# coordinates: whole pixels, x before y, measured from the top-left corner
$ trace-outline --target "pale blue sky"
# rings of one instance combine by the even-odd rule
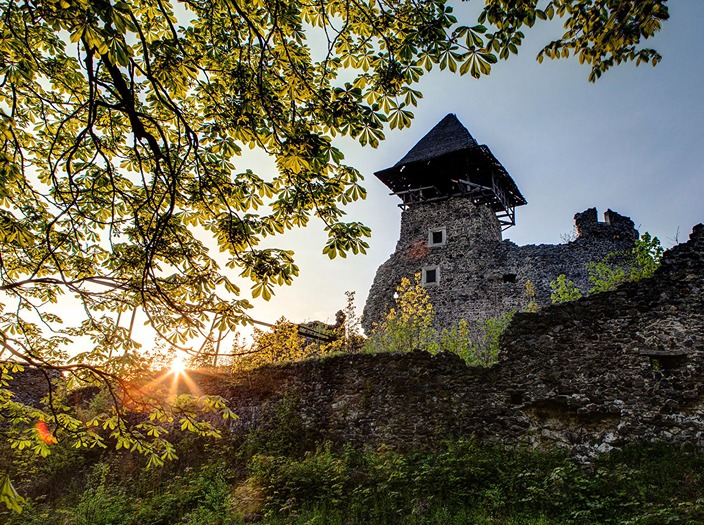
[[[679,227],[679,241],[685,241],[693,225],[704,221],[704,32],[700,29],[704,15],[704,3],[700,0],[678,0],[670,3],[671,18],[656,37],[648,42],[665,57],[657,67],[625,65],[613,69],[595,84],[587,83],[588,69],[574,60],[537,63],[534,56],[555,29],[547,27],[529,33],[518,57],[496,65],[491,76],[480,80],[438,72],[427,76],[420,87],[424,94],[411,129],[389,133],[377,150],[344,144],[347,160],[366,176],[367,201],[348,208],[348,219],[362,221],[374,230],[369,255],[331,261],[320,253],[326,238],[319,224],[278,240],[277,246],[294,248],[302,273],[292,287],[281,288],[271,302],[255,301],[254,318],[270,322],[283,315],[295,321],[334,319],[334,312],[344,305],[344,290],[355,290],[360,314],[377,267],[393,252],[399,234],[400,214],[396,200],[372,173],[394,164],[447,113],[454,113],[480,143],[487,144],[513,177],[529,204],[517,210],[517,226],[506,231],[503,236],[519,244],[560,242],[560,235],[571,231],[574,213],[596,206],[600,215],[608,208],[632,217],[638,227],[659,237],[665,246],[672,246]],[[460,20],[468,8],[463,5]]]

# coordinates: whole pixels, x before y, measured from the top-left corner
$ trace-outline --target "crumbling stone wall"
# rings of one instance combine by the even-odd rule
[[[498,391],[511,391],[515,407],[514,418],[525,419],[531,439],[587,444],[591,439],[606,450],[612,445],[637,440],[686,441],[704,445],[704,254],[704,226],[700,225],[694,229],[689,242],[667,252],[654,278],[625,285],[613,292],[599,294],[562,306],[553,306],[536,315],[519,314],[506,332],[503,342],[503,374],[496,384]]]
[[[283,398],[294,400],[292,418],[298,418],[315,438],[364,444],[388,443],[398,446],[428,443],[449,436],[471,436],[499,442],[559,445],[571,448],[575,454],[589,454],[636,441],[690,442],[704,447],[704,225],[696,226],[689,242],[667,252],[655,277],[566,304],[550,306],[535,314],[519,313],[502,338],[501,362],[488,369],[469,367],[452,354],[432,355],[418,351],[405,354],[351,355],[259,369],[245,375],[204,380],[203,389],[225,394],[241,418],[231,429],[239,433],[266,422],[272,407]]]
[[[525,291],[527,281],[533,282],[538,306],[550,305],[550,282],[563,272],[585,291],[590,287],[585,266],[588,262],[600,260],[611,252],[631,249],[638,234],[631,219],[609,210],[604,215],[604,222],[599,222],[594,208],[575,215],[576,239],[568,244],[519,246],[509,241],[502,241],[499,223],[494,213],[487,206],[474,204],[466,198],[452,198],[448,200],[415,204],[403,212],[400,237],[394,253],[377,271],[364,311],[363,326],[368,334],[392,306],[396,288],[403,277],[411,278],[425,268],[439,267],[439,284],[426,287],[436,311],[436,322],[439,327],[449,326],[462,319],[481,321],[510,311],[523,309],[529,301]],[[446,228],[446,243],[435,246],[429,245],[428,238],[430,230]]]
[[[450,437],[473,437],[497,442],[570,447],[574,454],[586,456],[634,441],[688,442],[704,448],[704,225],[696,226],[688,242],[667,251],[654,277],[573,302],[547,307],[536,313],[518,313],[502,338],[500,362],[491,368],[468,367],[454,354],[433,355],[420,351],[401,354],[355,354],[261,368],[236,375],[190,374],[203,392],[224,395],[240,418],[231,424],[230,432],[241,435],[270,423],[278,405],[287,407],[283,419],[311,439],[374,445],[384,443],[399,447],[428,444]],[[33,392],[39,375],[26,376],[28,389]]]

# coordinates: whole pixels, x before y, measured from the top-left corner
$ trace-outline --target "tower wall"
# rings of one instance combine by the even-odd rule
[[[447,245],[455,244],[468,246],[483,243],[494,243],[501,240],[501,229],[495,214],[488,207],[475,205],[465,198],[457,197],[443,200],[415,204],[406,209],[402,214],[400,237],[396,247],[396,251],[402,251],[428,240],[429,232],[434,229],[445,228],[447,236]],[[431,247],[430,251],[440,253],[441,246]]]
[[[450,326],[462,319],[480,322],[490,317],[525,308],[529,301],[525,285],[530,280],[535,290],[535,300],[539,306],[550,304],[550,283],[563,273],[583,290],[590,288],[585,264],[592,261],[598,261],[611,252],[631,249],[638,236],[633,221],[610,210],[606,212],[604,222],[598,222],[596,209],[592,208],[574,216],[578,237],[568,244],[519,246],[509,241],[502,241],[500,225],[494,213],[485,205],[475,205],[467,198],[453,198],[445,200],[415,204],[402,214],[401,234],[394,253],[377,271],[364,311],[363,325],[368,334],[383,319],[385,313],[393,306],[395,290],[403,277],[412,278],[419,273],[425,277],[435,269],[436,282],[425,283],[436,312],[436,323],[439,328]],[[433,243],[439,240],[439,231],[444,233],[443,242]]]

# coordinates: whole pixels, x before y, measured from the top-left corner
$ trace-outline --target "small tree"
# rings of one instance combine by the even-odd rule
[[[281,317],[269,331],[254,329],[254,340],[249,354],[241,357],[234,362],[233,367],[240,370],[246,370],[269,364],[275,364],[298,360],[306,357],[304,339],[299,334],[298,326],[289,321],[285,317]]]
[[[365,349],[370,352],[404,352],[416,349],[431,351],[437,349],[437,331],[433,328],[434,310],[428,294],[421,282],[421,274],[416,274],[413,281],[404,277],[397,289],[397,295],[394,308],[389,311],[381,325],[377,326],[368,340]]]
[[[497,362],[500,348],[499,342],[501,334],[507,328],[514,316],[514,311],[502,315],[491,317],[483,322],[471,326],[464,318],[460,320],[449,328],[443,329],[440,334],[439,347],[440,351],[454,353],[464,360],[468,366],[491,366]]]
[[[555,281],[550,282],[550,286],[552,290],[551,296],[551,300],[553,304],[573,301],[582,297],[582,293],[572,280],[567,279],[565,274],[560,274]]]
[[[635,241],[634,246],[630,252],[612,252],[597,263],[588,263],[586,267],[589,274],[589,279],[593,285],[589,292],[591,294],[613,290],[620,285],[626,282],[634,282],[646,278],[652,277],[655,271],[659,267],[663,252],[659,239],[646,232]]]
[[[480,324],[481,331],[477,340],[477,350],[476,352],[478,364],[482,366],[491,366],[497,362],[500,349],[500,337],[512,321],[515,312],[509,312],[503,315],[492,317]]]
[[[657,269],[660,265],[664,250],[658,238],[651,235],[646,231],[636,242],[632,252],[636,264],[631,268],[630,281],[636,281],[645,278],[652,277]]]
[[[337,312],[336,325],[336,336],[341,342],[339,350],[346,352],[356,352],[364,345],[365,339],[360,330],[361,321],[356,312],[355,303],[355,291],[345,291],[346,300],[346,304],[344,309]]]
[[[524,309],[525,312],[535,313],[540,309],[535,299],[536,298],[535,287],[531,280],[527,280],[525,283],[525,295],[528,301],[528,302]]]
[[[631,251],[623,251],[611,252],[598,262],[590,262],[586,264],[589,281],[593,284],[587,295],[613,290],[622,284],[628,282],[633,282],[652,277],[660,264],[663,253],[663,249],[658,238],[645,232],[636,241]],[[573,281],[567,279],[566,275],[562,274],[555,280],[550,283],[552,290],[551,299],[553,304],[571,301],[580,298],[583,294]]]

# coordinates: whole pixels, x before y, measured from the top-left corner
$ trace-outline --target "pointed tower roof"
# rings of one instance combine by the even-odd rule
[[[395,166],[399,166],[418,161],[427,161],[446,154],[478,146],[476,141],[465,127],[464,127],[453,113],[447,115],[418,142]]]
[[[472,202],[487,204],[496,214],[503,227],[515,225],[515,207],[527,204],[512,178],[486,145],[480,145],[460,122],[454,114],[448,114],[432,129],[396,164],[375,174],[393,193],[402,199],[401,207],[458,196],[470,198]]]

